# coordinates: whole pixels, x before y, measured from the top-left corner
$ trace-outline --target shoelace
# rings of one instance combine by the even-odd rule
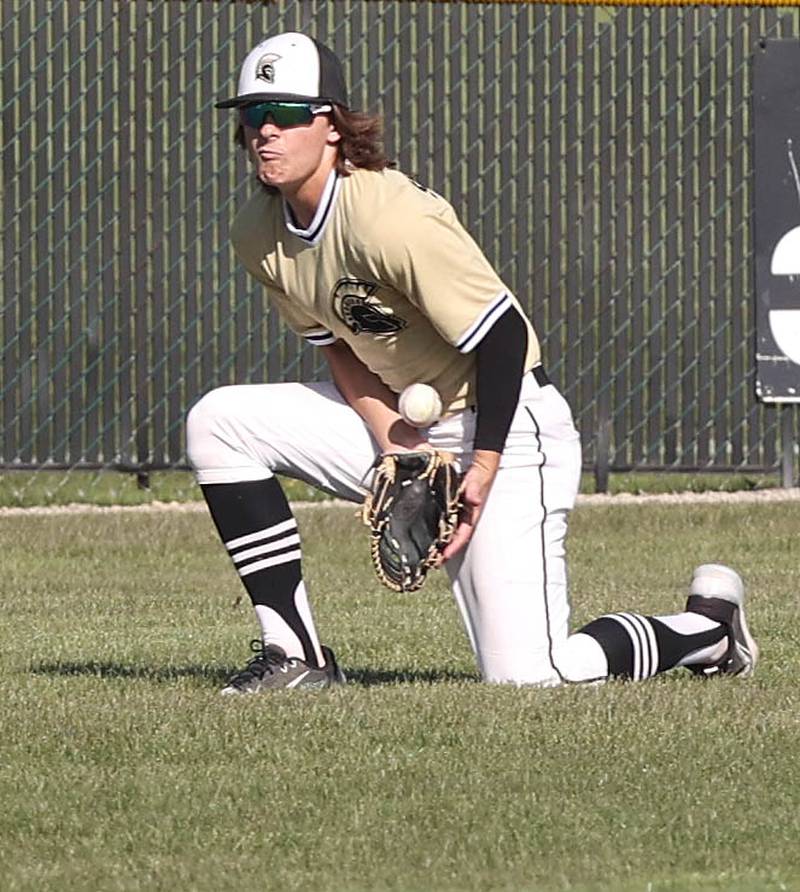
[[[295,661],[287,659],[279,653],[273,650],[267,650],[260,639],[253,639],[250,643],[250,649],[258,655],[249,661],[246,667],[231,679],[230,685],[235,687],[243,685],[255,678],[262,678],[267,674],[273,674],[282,666],[287,663],[293,665]]]

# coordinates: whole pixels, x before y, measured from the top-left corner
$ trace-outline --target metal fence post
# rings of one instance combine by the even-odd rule
[[[780,407],[781,419],[781,485],[785,488],[790,488],[795,485],[794,466],[795,443],[794,438],[794,404],[785,404]]]

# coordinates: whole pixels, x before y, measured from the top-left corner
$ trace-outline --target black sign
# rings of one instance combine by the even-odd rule
[[[800,402],[800,40],[764,40],[756,51],[754,74],[755,245],[757,360],[756,395],[764,402]]]

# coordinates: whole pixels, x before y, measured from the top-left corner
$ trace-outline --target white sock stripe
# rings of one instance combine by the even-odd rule
[[[653,674],[652,667],[653,656],[651,642],[648,633],[648,629],[649,623],[637,614],[629,614],[629,619],[638,630],[642,640],[643,648],[643,654],[642,677],[644,679],[649,677]]]
[[[293,598],[296,610],[304,625],[317,659],[317,664],[321,666],[325,663],[310,607],[304,583],[301,578],[295,589]]]
[[[625,617],[633,626],[637,630],[642,648],[641,680],[655,675],[658,665],[658,650],[654,630],[647,619],[637,614],[625,613],[619,615]]]
[[[301,559],[301,551],[298,549],[282,554],[281,554],[245,565],[238,570],[239,575],[243,577],[257,571],[273,566]]]
[[[656,617],[658,621],[680,635],[693,635],[708,631],[712,629],[719,628],[721,624],[717,621],[703,615],[689,612],[682,612],[679,614]]]
[[[654,664],[653,643],[650,636],[650,627],[648,621],[638,614],[625,614],[637,630],[642,644],[642,672],[641,679],[645,679],[651,677],[654,673],[655,668]]]
[[[283,648],[289,658],[295,657],[304,659],[304,650],[297,633],[275,609],[263,604],[254,604],[255,610],[261,629],[261,636],[264,644],[276,644]]]
[[[231,556],[234,563],[239,563],[262,554],[265,554],[281,550],[291,545],[299,545],[300,541],[299,534],[293,534],[276,540],[241,551]]]
[[[632,643],[633,649],[633,664],[631,676],[634,680],[642,680],[643,643],[639,629],[631,622],[628,614],[612,614],[609,618],[616,620],[627,632]]]
[[[625,620],[629,625],[629,629],[633,630],[634,639],[639,651],[639,658],[637,670],[633,676],[634,680],[641,680],[647,677],[646,673],[649,662],[649,655],[645,646],[646,640],[640,625],[636,620],[636,616],[628,613],[622,613],[617,615],[620,618]]]
[[[645,628],[646,635],[650,645],[651,659],[651,665],[649,677],[655,676],[658,670],[659,658],[659,650],[654,628],[648,619],[642,618],[642,622]]]
[[[252,533],[225,542],[225,547],[230,551],[245,545],[268,538],[272,537],[296,528],[296,521],[293,517],[274,525]]]

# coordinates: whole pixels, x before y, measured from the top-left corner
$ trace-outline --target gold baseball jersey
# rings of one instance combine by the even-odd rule
[[[291,329],[319,347],[343,339],[362,362],[397,394],[414,381],[429,384],[440,393],[446,413],[475,404],[475,348],[506,309],[514,305],[525,319],[521,307],[458,220],[452,206],[440,196],[420,186],[400,172],[355,170],[349,177],[331,173],[313,221],[307,229],[300,229],[280,194],[258,189],[237,215],[232,232],[233,246],[247,270],[265,285],[269,297]],[[528,319],[527,371],[540,361],[540,347]]]

